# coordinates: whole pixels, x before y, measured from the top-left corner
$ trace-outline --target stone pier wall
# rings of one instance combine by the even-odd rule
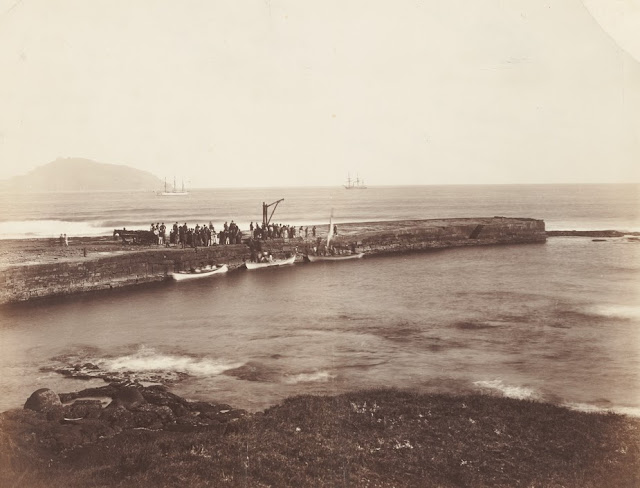
[[[158,248],[89,254],[83,257],[42,264],[34,262],[10,266],[0,270],[0,304],[29,300],[34,298],[59,296],[91,291],[108,289],[165,280],[174,272],[204,265],[226,263],[232,270],[241,266],[250,256],[248,245],[242,244],[193,249]],[[338,246],[353,246],[369,255],[383,255],[450,247],[505,244],[536,243],[546,242],[545,226],[542,220],[494,217],[473,219],[454,219],[340,224],[339,234],[333,241]],[[309,234],[308,239],[289,240],[277,239],[264,242],[263,249],[268,250],[276,257],[283,257],[289,253],[298,251],[299,258],[314,245],[315,241]],[[327,233],[319,232],[316,239],[324,237]]]

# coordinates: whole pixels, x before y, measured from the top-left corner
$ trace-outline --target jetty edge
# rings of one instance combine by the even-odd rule
[[[230,271],[238,268],[251,257],[247,243],[194,248],[187,248],[133,245],[111,237],[88,238],[71,237],[68,247],[61,246],[57,238],[10,241],[0,241],[0,305],[46,297],[54,297],[99,290],[105,290],[166,280],[172,273],[214,264],[227,264]],[[542,243],[547,239],[544,220],[524,218],[491,217],[487,218],[463,218],[345,223],[338,224],[338,234],[331,242],[364,251],[366,256],[385,255],[466,246]],[[284,258],[298,251],[299,259],[321,238],[326,236],[327,226],[317,226],[318,232],[315,238],[309,233],[307,238],[261,240],[263,250],[267,250],[276,258]]]
[[[422,394],[398,389],[382,389],[345,393],[335,396],[299,395],[260,412],[251,413],[222,404],[186,400],[167,391],[164,387],[114,384],[61,395],[45,388],[35,391],[22,408],[0,413],[0,486],[27,486],[34,488],[57,486],[123,486],[156,487],[174,486],[291,487],[313,486],[412,487],[424,486],[461,487],[561,486],[566,487],[634,487],[640,484],[640,419],[620,415],[581,412],[545,403],[483,395]]]

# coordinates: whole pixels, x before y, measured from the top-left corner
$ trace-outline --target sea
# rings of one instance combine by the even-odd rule
[[[33,390],[46,387],[62,393],[105,384],[103,377],[166,383],[171,391],[190,399],[225,403],[256,412],[299,394],[333,395],[351,391],[392,387],[428,393],[484,394],[555,403],[575,409],[640,416],[640,242],[635,235],[614,238],[550,237],[546,243],[459,248],[333,263],[301,263],[277,269],[240,270],[194,282],[170,282],[0,307],[0,411],[21,407]],[[115,228],[147,229],[152,222],[222,225],[233,220],[243,228],[262,218],[262,204],[281,203],[269,207],[273,223],[326,226],[331,214],[335,223],[415,219],[500,216],[544,219],[547,230],[617,230],[628,233],[640,231],[640,184],[616,185],[502,185],[371,187],[367,189],[308,188],[193,189],[188,196],[161,197],[152,192],[62,193],[0,195],[0,239],[19,239],[110,235]],[[77,366],[91,373],[80,379],[59,373]]]

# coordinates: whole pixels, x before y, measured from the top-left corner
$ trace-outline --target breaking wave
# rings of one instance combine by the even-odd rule
[[[63,234],[70,236],[76,236],[91,237],[109,235],[113,232],[113,228],[108,228],[100,226],[97,222],[52,220],[27,220],[23,221],[0,221],[0,239],[37,238],[56,238]]]
[[[600,306],[592,308],[591,312],[595,314],[610,317],[622,318],[627,319],[640,319],[640,306],[636,305],[607,305],[605,306]]]
[[[626,407],[622,406],[616,407],[601,407],[594,405],[582,403],[564,403],[563,406],[573,410],[591,413],[611,413],[609,412],[635,417],[640,417],[640,407]]]
[[[335,376],[327,371],[319,371],[311,373],[301,373],[296,375],[292,375],[285,378],[284,382],[287,384],[293,384],[315,382],[326,382],[330,380],[335,378]]]
[[[229,369],[238,367],[243,363],[234,363],[218,360],[160,353],[152,348],[142,347],[135,353],[119,357],[96,360],[95,364],[105,371],[117,373],[126,371],[130,371],[143,373],[148,372],[177,372],[200,377],[217,375]]]
[[[537,395],[534,389],[528,387],[508,385],[499,380],[486,380],[482,381],[477,381],[473,383],[476,386],[481,389],[488,390],[497,391],[506,397],[516,399],[533,399],[537,397]]]

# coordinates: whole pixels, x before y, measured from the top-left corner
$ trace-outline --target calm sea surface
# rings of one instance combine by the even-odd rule
[[[248,227],[250,222],[262,219],[262,202],[271,203],[283,198],[274,215],[273,221],[285,224],[326,224],[333,208],[335,222],[496,216],[541,218],[545,220],[548,230],[591,229],[610,229],[640,231],[640,185],[518,185],[371,187],[366,190],[346,190],[342,188],[292,188],[193,190],[185,197],[160,197],[151,192],[119,192],[44,194],[0,194],[0,238],[57,237],[63,232],[71,236],[110,235],[115,228],[148,229],[151,222],[202,224],[211,221],[216,227],[233,218],[242,228]]]
[[[330,394],[365,388],[391,386],[441,392],[484,392],[512,397],[538,399],[582,409],[608,409],[640,415],[640,243],[624,237],[597,243],[588,238],[550,238],[546,244],[482,247],[335,263],[300,264],[276,270],[240,271],[193,282],[170,283],[0,308],[0,411],[21,406],[32,391],[45,386],[60,392],[103,384],[102,380],[69,379],[50,370],[70,365],[92,363],[99,371],[143,379],[174,374],[173,392],[195,399],[219,401],[256,411],[297,393]],[[184,198],[163,198],[145,193],[123,193],[3,196],[2,235],[26,235],[29,225],[59,225],[50,235],[58,235],[66,225],[84,235],[124,226],[146,228],[151,221],[202,223],[235,219],[242,227],[260,217],[260,204],[283,198],[273,220],[283,223],[325,223],[332,208],[338,221],[355,221],[504,215],[545,219],[548,229],[639,229],[638,185],[595,185],[591,186],[514,186],[371,188],[362,192],[335,189],[199,190]]]

